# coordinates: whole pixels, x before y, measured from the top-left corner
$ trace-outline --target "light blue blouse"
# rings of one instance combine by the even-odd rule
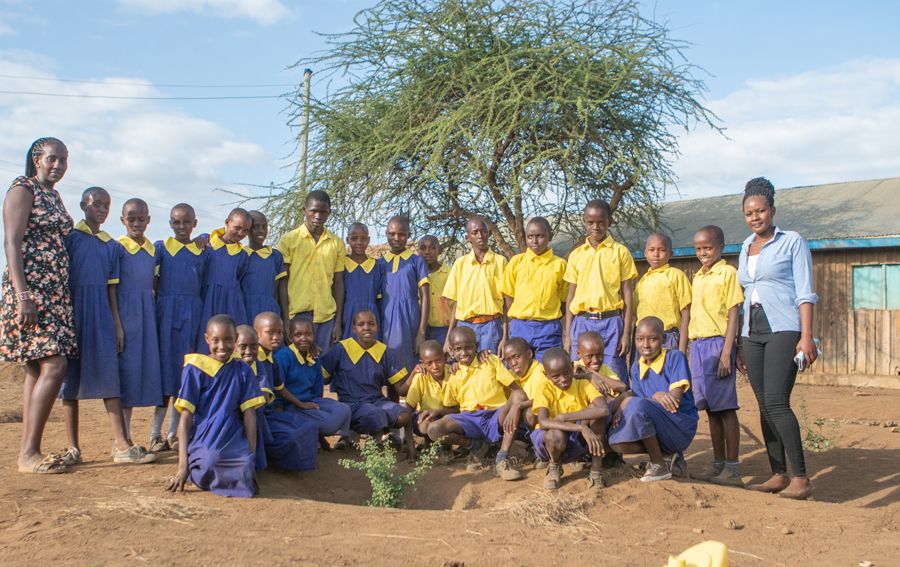
[[[743,243],[739,259],[738,278],[744,289],[744,318],[741,335],[748,336],[752,291],[757,292],[761,304],[765,312],[773,332],[788,331],[801,331],[799,305],[806,303],[816,304],[818,297],[813,290],[812,258],[807,242],[797,233],[792,231],[785,231],[775,227],[774,237],[765,244],[760,252],[754,277],[750,276],[747,268],[749,247],[757,235],[750,235]]]

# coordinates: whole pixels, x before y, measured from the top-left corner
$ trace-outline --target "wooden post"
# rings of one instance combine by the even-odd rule
[[[304,72],[304,106],[301,126],[300,157],[298,167],[299,188],[302,193],[306,194],[307,159],[309,131],[310,101],[310,82],[313,71],[307,67]]]

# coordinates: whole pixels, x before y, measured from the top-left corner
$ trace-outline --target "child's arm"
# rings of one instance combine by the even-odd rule
[[[445,353],[450,351],[450,345],[449,340],[453,330],[454,330],[457,325],[456,310],[456,301],[448,300],[449,307],[450,311],[450,319],[448,327],[447,337],[445,340],[444,349]]]
[[[501,321],[502,327],[502,331],[501,340],[498,345],[498,350],[497,355],[502,357],[505,345],[508,339],[509,329],[508,306],[504,300],[502,307]]]
[[[287,278],[287,277],[282,277],[277,280],[276,291],[276,300],[280,308],[282,314],[286,315],[288,312]]]
[[[256,408],[249,408],[243,411],[243,423],[246,436],[251,454],[255,454],[257,441],[257,421]],[[179,443],[179,450],[181,446],[181,443]]]
[[[121,353],[124,349],[124,331],[120,321],[117,294],[117,284],[108,284],[108,297],[114,323],[116,340],[117,352]]]
[[[720,356],[718,367],[718,377],[721,378],[731,375],[731,357],[735,343],[738,330],[739,309],[740,305],[734,305],[729,309],[725,340],[722,352]]]
[[[570,332],[574,314],[571,309],[577,287],[576,283],[570,283],[568,292],[565,304],[566,308],[565,313],[565,320],[563,336],[563,347],[567,352],[571,352],[572,344],[571,346]]]
[[[634,327],[634,311],[633,307],[634,287],[634,278],[622,281],[620,290],[624,303],[624,328],[617,352],[618,356],[627,356],[631,350],[632,335]]]
[[[613,393],[621,394],[625,392],[627,388],[623,382],[603,375],[586,368],[584,372],[576,373],[576,377],[584,377],[590,379],[592,384],[605,396],[609,396]]]
[[[430,312],[430,283],[425,283],[419,286],[418,291],[420,306],[420,319],[417,334],[414,341],[414,352],[417,353],[421,344],[425,341],[425,335],[428,317]]]
[[[665,410],[671,413],[676,413],[680,404],[684,392],[683,388],[677,387],[677,388],[664,392],[655,392],[651,398],[661,404]]]
[[[332,339],[335,344],[342,339],[342,325],[341,325],[345,294],[344,277],[344,271],[339,272],[335,272],[333,277],[332,292],[336,305],[335,324],[333,330]]]
[[[277,390],[277,393],[288,402],[300,409],[307,410],[316,410],[320,409],[319,405],[313,402],[305,402],[301,401],[297,398],[285,387]]]
[[[188,449],[189,437],[193,422],[193,414],[189,411],[182,409],[178,427],[179,453],[177,474],[170,481],[167,490],[173,491],[183,491],[189,474],[188,463]]]
[[[679,350],[688,356],[689,325],[690,319],[690,304],[683,309],[681,311],[679,330]]]

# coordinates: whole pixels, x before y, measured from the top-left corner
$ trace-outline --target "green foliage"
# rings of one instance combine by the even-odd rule
[[[375,442],[368,440],[360,451],[363,460],[359,461],[348,459],[340,459],[339,464],[344,468],[363,471],[369,480],[372,488],[372,494],[367,503],[368,506],[379,507],[397,508],[401,507],[404,493],[408,487],[414,486],[419,479],[429,470],[436,460],[439,444],[435,443],[419,454],[414,469],[404,474],[398,474],[397,469],[396,452],[387,444],[380,448]]]
[[[835,441],[839,435],[839,425],[837,421],[819,417],[812,421],[812,427],[810,424],[810,417],[807,402],[805,396],[800,395],[800,410],[801,416],[800,423],[803,434],[802,442],[804,449],[813,452],[824,452],[833,448]],[[828,431],[824,430],[826,425],[830,426]]]
[[[531,215],[547,215],[556,229],[582,234],[578,216],[558,213],[578,211],[588,199],[604,198],[612,202],[619,224],[648,226],[656,224],[657,205],[674,179],[670,164],[677,153],[676,133],[700,125],[717,128],[715,116],[698,101],[705,88],[681,53],[684,44],[671,38],[666,26],[640,16],[637,2],[625,0],[384,0],[356,15],[352,31],[324,36],[329,46],[324,53],[295,65],[315,69],[318,82],[338,87],[313,105],[307,189],[323,189],[334,195],[336,220],[345,224],[356,220],[380,223],[395,213],[411,215],[415,234],[435,233],[451,244],[459,240],[467,217],[477,213],[488,217],[495,243],[507,255],[525,248],[524,224]],[[304,196],[292,186],[270,198],[267,209],[276,231],[296,227]],[[299,95],[291,102],[297,118],[304,107]]]

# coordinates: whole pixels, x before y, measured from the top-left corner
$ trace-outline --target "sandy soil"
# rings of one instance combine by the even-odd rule
[[[814,501],[794,502],[748,491],[683,480],[644,485],[629,470],[621,470],[597,496],[585,493],[584,474],[567,472],[555,500],[541,491],[542,471],[529,469],[525,481],[505,484],[487,472],[467,473],[462,465],[440,466],[429,472],[402,511],[361,507],[369,495],[363,474],[342,469],[336,461],[347,454],[321,452],[319,470],[298,475],[266,470],[261,476],[262,496],[251,500],[226,499],[194,490],[176,496],[165,492],[162,485],[175,470],[176,455],[167,452],[158,464],[139,466],[113,465],[107,455],[111,442],[100,402],[83,403],[82,446],[86,462],[70,474],[51,476],[17,474],[14,464],[20,436],[21,369],[0,368],[0,565],[44,564],[54,560],[76,565],[189,564],[468,565],[662,565],[668,555],[710,538],[727,543],[735,566],[800,565],[856,566],[863,560],[879,566],[900,565],[900,433],[900,391],[799,386],[795,394],[795,406],[805,397],[811,418],[836,420],[823,430],[836,438],[833,450],[807,454],[815,489]],[[745,482],[767,478],[767,460],[760,444],[756,405],[748,386],[741,385]],[[701,419],[701,429],[688,454],[689,466],[700,469],[711,457],[705,419]],[[45,437],[45,449],[56,450],[66,445],[59,408],[53,412]],[[526,516],[540,516],[555,507],[576,513],[562,524],[530,525]],[[142,440],[149,431],[150,409],[135,410],[135,437]]]

